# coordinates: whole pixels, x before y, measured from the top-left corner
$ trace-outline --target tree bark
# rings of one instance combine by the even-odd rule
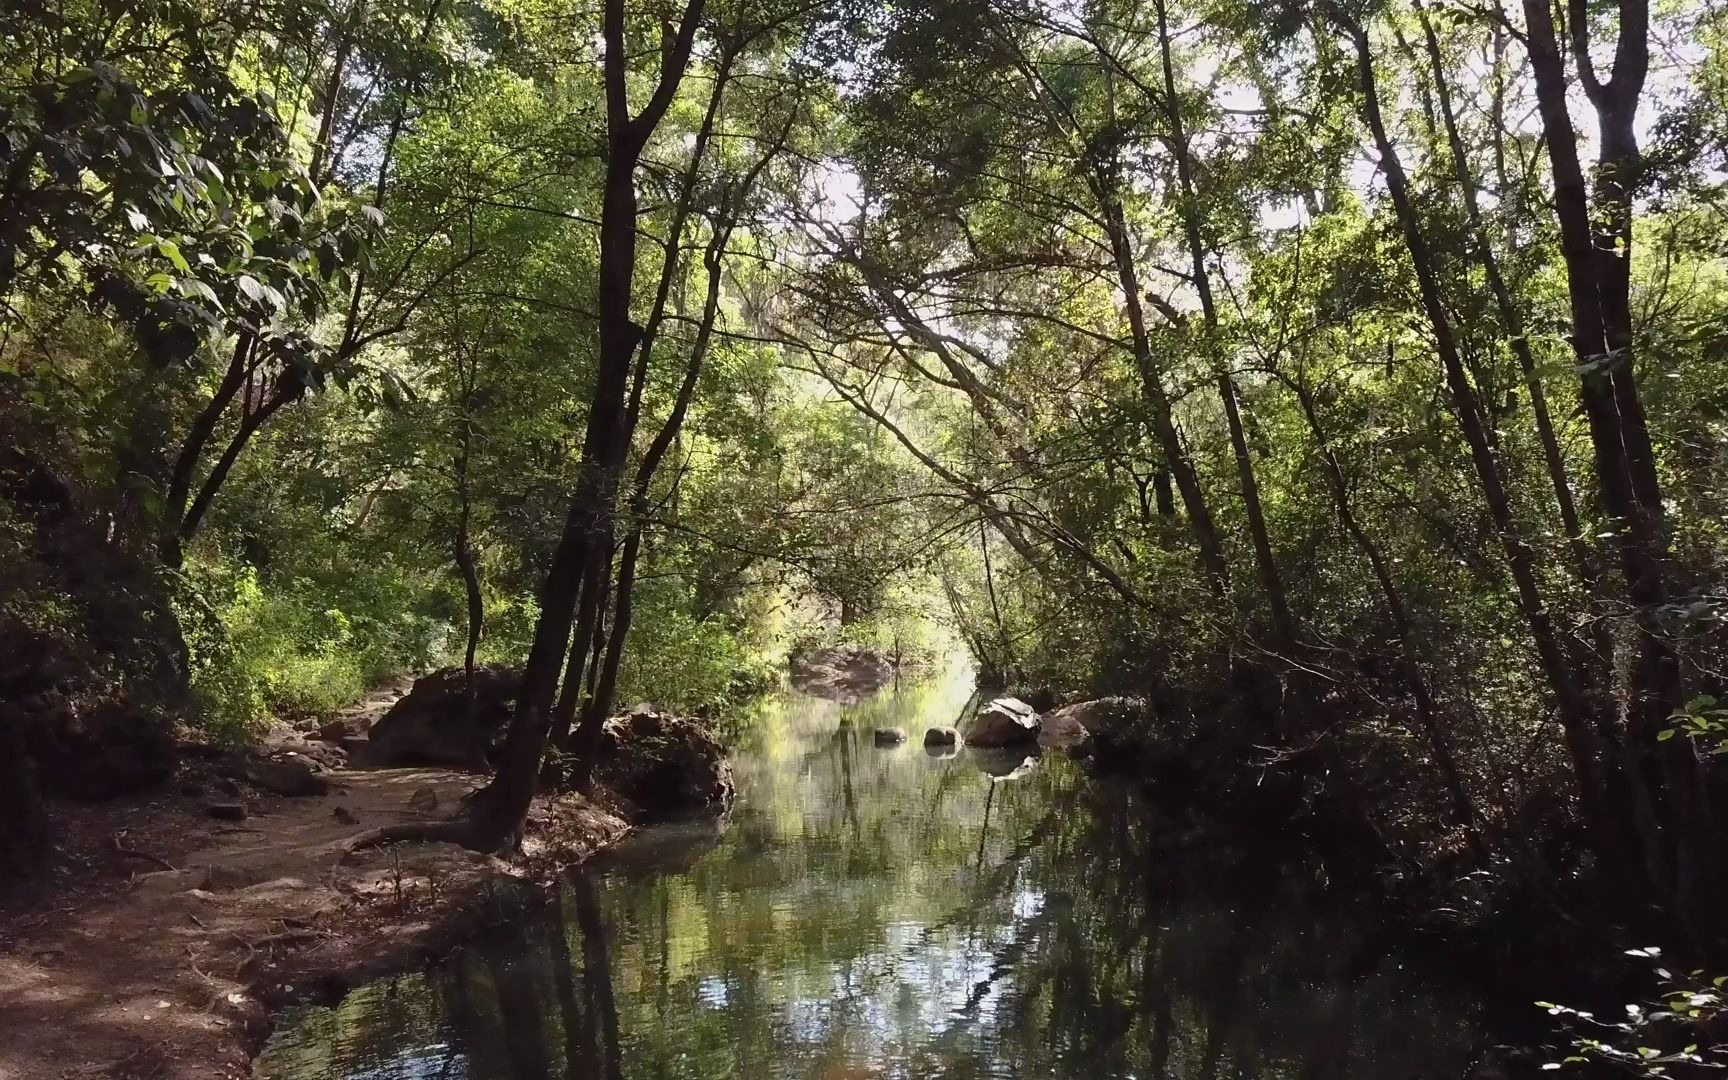
[[[632,117],[627,94],[626,16],[623,0],[605,0],[603,22],[607,147],[600,228],[599,305],[599,356],[578,476],[563,531],[541,592],[541,609],[515,712],[505,740],[499,772],[477,800],[476,829],[483,846],[515,842],[535,791],[558,687],[584,582],[590,578],[591,560],[611,557],[603,536],[610,527],[619,470],[628,437],[621,429],[626,410],[625,395],[642,329],[631,319],[636,253],[638,203],[634,179],[646,141],[662,119],[685,73],[706,0],[690,0],[663,51],[662,67],[651,97],[640,112]]]
[[[1648,878],[1699,947],[1718,939],[1711,902],[1722,876],[1720,843],[1708,815],[1708,782],[1687,739],[1672,739],[1665,748],[1656,738],[1683,697],[1683,672],[1661,612],[1670,601],[1667,527],[1653,444],[1636,380],[1630,292],[1633,240],[1633,187],[1643,166],[1634,121],[1648,70],[1648,7],[1645,0],[1621,0],[1612,78],[1601,80],[1591,59],[1589,14],[1578,0],[1568,0],[1571,46],[1580,81],[1599,119],[1599,149],[1595,206],[1591,200],[1569,112],[1567,76],[1548,0],[1524,0],[1527,45],[1553,180],[1583,408],[1589,423],[1601,506],[1611,521],[1622,574],[1639,634],[1622,745],[1630,805],[1621,810],[1636,826]]]
[[[1179,185],[1179,214],[1190,259],[1191,281],[1201,305],[1205,339],[1202,346],[1222,404],[1256,564],[1272,618],[1275,637],[1287,659],[1294,659],[1297,643],[1294,623],[1272,545],[1241,415],[1237,384],[1218,351],[1219,319],[1206,261],[1207,246],[1203,234],[1190,145],[1177,94],[1165,0],[1155,0],[1166,117]]]
[[[1454,412],[1457,417],[1514,586],[1517,606],[1529,629],[1540,666],[1554,701],[1594,842],[1605,858],[1617,851],[1605,811],[1602,767],[1591,710],[1560,642],[1539,588],[1533,554],[1518,530],[1500,468],[1485,432],[1481,407],[1459,353],[1430,250],[1410,194],[1407,177],[1383,120],[1368,34],[1360,24],[1334,9],[1333,17],[1353,43],[1360,84],[1362,114],[1374,140],[1395,212],[1416,274],[1421,301],[1439,354]]]
[[[1505,280],[1481,212],[1476,182],[1458,124],[1438,38],[1427,10],[1420,2],[1415,5],[1422,25],[1425,48],[1433,76],[1439,113],[1476,254],[1508,336],[1508,341],[1527,387],[1531,408],[1561,523],[1579,580],[1593,592],[1599,583],[1595,560],[1584,537],[1573,493],[1541,380],[1521,312]],[[1598,657],[1598,664],[1607,664],[1607,653]]]

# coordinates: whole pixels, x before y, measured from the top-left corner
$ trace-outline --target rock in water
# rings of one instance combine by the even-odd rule
[[[982,708],[974,719],[966,735],[966,741],[970,746],[992,748],[1009,746],[1035,741],[1039,731],[1038,713],[1029,705],[1016,698],[1004,697],[993,700]]]
[[[871,650],[847,646],[839,646],[796,654],[789,659],[791,685],[803,692],[846,702],[856,701],[886,685],[894,677],[894,663],[887,657]]]
[[[1094,699],[1064,706],[1042,716],[1038,742],[1044,747],[1072,747],[1081,752],[1107,752],[1109,746],[1120,743],[1126,735],[1130,740],[1136,731],[1145,731],[1149,706],[1144,698],[1119,696]]]
[[[469,709],[464,668],[456,667],[442,669],[416,680],[411,691],[372,726],[364,752],[365,763],[375,765],[433,764],[484,772],[489,770],[488,757],[494,745],[503,735],[520,683],[520,672],[503,666],[488,666],[475,669],[475,708]]]
[[[905,731],[899,727],[875,728],[873,734],[874,745],[880,747],[895,746],[903,743],[908,739]]]
[[[733,793],[732,773],[723,748],[701,721],[654,711],[635,711],[605,722],[595,764],[595,779],[613,793],[631,803],[647,818],[664,817],[697,810],[725,808]]]
[[[924,743],[926,747],[937,746],[955,746],[958,742],[958,733],[954,728],[940,727],[934,727],[927,730],[924,737]]]

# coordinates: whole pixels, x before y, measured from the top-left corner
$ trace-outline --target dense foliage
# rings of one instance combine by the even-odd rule
[[[1305,800],[1333,807],[1389,863],[1484,858],[1513,879],[1599,881],[1602,913],[1715,953],[1725,799],[1719,774],[1727,391],[1722,181],[1728,166],[1728,13],[1712,0],[1493,4],[1287,0],[1250,3],[697,0],[575,7],[537,0],[164,0],[143,4],[14,4],[0,19],[0,677],[9,765],[79,710],[126,731],[186,728],[240,740],[276,716],[333,709],[382,676],[454,661],[526,666],[502,769],[462,838],[490,847],[515,833],[551,745],[580,786],[598,722],[623,698],[712,710],[771,675],[785,649],[832,637],[915,653],[945,624],[993,683],[1150,693],[1159,715],[1140,736],[1168,758],[1287,775]],[[14,784],[20,854],[41,848],[27,766]]]

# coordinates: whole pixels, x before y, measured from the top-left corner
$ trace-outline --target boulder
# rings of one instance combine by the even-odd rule
[[[794,654],[789,661],[791,682],[795,688],[809,694],[848,702],[857,700],[878,690],[894,678],[895,664],[886,656],[871,650],[848,646],[838,646]]]
[[[1148,704],[1144,698],[1117,696],[1083,701],[1058,708],[1042,718],[1038,740],[1041,746],[1079,748],[1083,751],[1092,744],[1111,745],[1121,741],[1121,736],[1143,722],[1147,714]]]
[[[604,723],[593,772],[596,780],[615,795],[629,802],[646,819],[710,809],[724,809],[733,794],[732,772],[723,747],[702,721],[652,710],[638,710]]]
[[[968,746],[995,748],[1035,742],[1039,731],[1038,713],[1029,705],[1016,698],[1004,697],[993,700],[981,708],[973,720],[965,736]]]
[[[907,733],[901,728],[895,727],[873,729],[873,744],[879,747],[897,746],[907,741]]]
[[[290,797],[307,797],[325,794],[328,790],[328,782],[315,774],[307,762],[290,758],[277,760],[256,760],[244,762],[239,770],[242,777],[258,788],[278,795]]]
[[[489,771],[490,753],[502,739],[520,684],[520,672],[504,666],[488,666],[475,669],[475,708],[469,709],[464,668],[445,668],[417,679],[411,691],[395,703],[371,728],[364,751],[364,763],[379,766],[421,764],[439,765],[482,772]]]
[[[959,735],[956,729],[945,727],[932,727],[925,732],[924,743],[925,747],[940,746],[954,746],[958,744]]]
[[[965,757],[978,769],[991,777],[993,781],[1005,781],[1017,779],[1035,770],[1039,760],[1037,749],[981,749],[969,746]]]
[[[116,700],[66,694],[56,689],[31,696],[0,710],[0,723],[21,725],[25,752],[35,763],[38,779],[44,792],[79,799],[102,800],[166,785],[172,779],[177,758],[167,724],[155,717],[140,714]]]
[[[220,820],[237,821],[244,820],[247,816],[247,809],[243,802],[236,801],[229,802],[211,802],[206,805],[206,812],[210,817]]]

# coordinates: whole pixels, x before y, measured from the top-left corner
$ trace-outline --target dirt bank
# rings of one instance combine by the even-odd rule
[[[185,792],[144,800],[55,808],[63,843],[56,875],[29,893],[12,892],[0,907],[0,1080],[100,1077],[202,1080],[245,1077],[274,1009],[291,1001],[335,997],[354,983],[440,955],[500,909],[500,900],[619,839],[630,829],[624,819],[579,797],[536,803],[522,859],[506,862],[446,844],[410,844],[348,855],[347,842],[376,826],[448,816],[480,778],[440,769],[335,770],[321,774],[329,783],[324,794],[289,799],[244,787],[222,799],[240,820],[212,818],[210,792]]]

